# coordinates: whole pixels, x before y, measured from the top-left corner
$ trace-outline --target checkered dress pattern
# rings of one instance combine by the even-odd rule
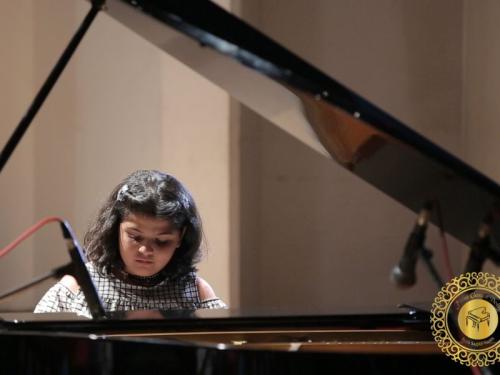
[[[167,278],[155,286],[141,286],[130,284],[111,276],[99,274],[92,264],[88,262],[87,267],[106,311],[153,310],[187,310],[227,308],[224,302],[218,298],[201,301],[196,283],[197,276],[194,271],[173,280]],[[34,313],[57,312],[73,312],[84,316],[91,317],[83,292],[80,290],[75,294],[64,285],[59,282],[47,291],[35,308]]]

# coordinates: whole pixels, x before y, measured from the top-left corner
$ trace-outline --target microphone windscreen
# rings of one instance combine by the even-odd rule
[[[396,265],[392,270],[390,276],[391,281],[401,288],[406,288],[410,287],[414,285],[416,281],[416,275],[414,271],[415,270],[409,270],[403,271],[399,265]]]

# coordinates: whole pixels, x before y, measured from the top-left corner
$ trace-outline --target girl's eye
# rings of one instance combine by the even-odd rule
[[[172,242],[169,240],[156,240],[156,244],[161,247],[169,245]]]
[[[135,242],[139,242],[143,239],[141,237],[129,234],[128,233],[128,237],[133,241]]]

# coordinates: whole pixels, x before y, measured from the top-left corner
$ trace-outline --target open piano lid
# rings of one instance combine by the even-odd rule
[[[438,199],[447,218],[447,230],[463,242],[469,243],[476,232],[478,224],[494,206],[500,194],[500,188],[496,183],[429,141],[235,17],[208,1],[197,2],[185,0],[107,0],[107,13],[225,90],[238,100],[264,117],[300,139],[322,154],[328,155],[350,171],[413,211],[418,211],[425,200]],[[4,313],[2,324],[9,335],[0,336],[10,341],[21,336],[13,332],[17,323],[21,329],[44,331],[80,332],[123,331],[127,333],[167,329],[175,332],[193,328],[203,329],[222,328],[229,331],[243,327],[281,327],[289,338],[288,329],[302,327],[337,326],[371,330],[380,325],[390,329],[397,326],[403,334],[410,324],[425,334],[417,340],[427,339],[432,343],[428,330],[428,315],[416,316],[386,310],[354,313],[351,309],[344,314],[340,311],[335,315],[298,315],[291,311],[287,317],[281,310],[274,314],[268,310],[261,314],[253,314],[253,320],[246,314],[239,315],[231,311],[195,311],[192,316],[177,315],[153,317],[153,323],[144,322],[152,317],[132,316],[125,326],[119,322],[128,318],[114,313],[106,324],[85,321],[74,316],[51,316],[39,313],[35,320],[32,314],[9,316]],[[85,351],[91,341],[110,343],[105,336],[93,336],[77,343],[78,354]],[[139,352],[148,353],[152,347],[140,347],[140,351],[134,347],[134,355],[123,357],[127,366]],[[322,357],[327,361],[338,368],[338,363],[331,357]],[[93,350],[104,353],[103,347],[95,345]],[[299,332],[297,340],[305,341],[303,333]],[[290,369],[297,365],[287,357]],[[306,373],[310,373],[312,361],[307,363]],[[270,356],[265,353],[265,362],[269,363]],[[418,355],[417,363],[423,363],[422,357]],[[442,362],[447,366],[452,362],[446,359]],[[170,359],[163,351],[161,358]],[[196,318],[208,318],[199,323]],[[158,347],[158,341],[149,340]],[[57,356],[62,355],[58,347]],[[140,341],[129,340],[133,344]]]
[[[232,96],[265,118],[298,138],[317,151],[330,156],[353,173],[413,211],[418,212],[426,201],[433,200],[439,201],[442,213],[446,218],[446,231],[466,244],[471,243],[482,220],[494,211],[500,194],[500,188],[495,182],[430,141],[284,48],[236,17],[209,1],[164,0],[108,0],[106,13],[226,91]],[[498,228],[493,228],[498,237]]]

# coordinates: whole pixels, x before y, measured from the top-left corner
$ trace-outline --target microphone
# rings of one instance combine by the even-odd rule
[[[105,318],[106,314],[103,305],[88,271],[85,264],[86,260],[84,253],[75,236],[70,224],[66,221],[59,217],[52,216],[44,219],[26,230],[17,238],[0,251],[0,258],[7,254],[14,249],[22,242],[46,224],[56,221],[60,224],[71,260],[71,262],[65,265],[56,268],[47,273],[32,280],[27,283],[1,294],[0,295],[0,301],[30,288],[52,277],[60,278],[65,275],[69,274],[75,277],[86,299],[91,314],[93,318]]]
[[[76,238],[71,227],[67,221],[61,219],[60,224],[62,231],[73,266],[72,273],[76,279],[84,295],[88,305],[92,318],[97,319],[107,317],[101,300],[98,294],[95,286],[86,267],[86,258],[83,251]]]
[[[425,240],[427,225],[430,219],[432,207],[432,203],[426,202],[419,213],[416,223],[406,243],[405,249],[399,263],[392,269],[390,277],[392,282],[396,283],[399,287],[409,287],[415,284],[416,280],[416,265],[420,252],[425,250],[424,244]]]
[[[472,243],[470,249],[469,257],[466,264],[464,272],[481,272],[484,262],[488,259],[492,260],[496,265],[500,265],[500,253],[492,245],[492,240],[491,236],[493,221],[493,214],[488,214],[480,224],[476,237]]]

